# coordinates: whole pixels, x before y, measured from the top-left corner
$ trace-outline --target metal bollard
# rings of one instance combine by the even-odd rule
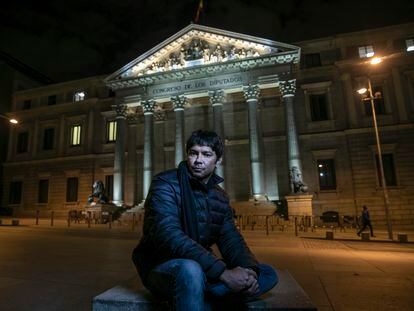
[[[266,234],[268,237],[269,233],[269,220],[268,222],[269,216],[266,216],[265,221],[266,219]]]
[[[51,226],[53,226],[54,222],[54,211],[51,211]]]
[[[295,217],[295,236],[298,236],[297,221],[297,217]]]
[[[135,213],[133,213],[132,222],[132,231],[134,231],[135,227]]]
[[[332,231],[326,231],[326,239],[329,240],[333,240],[334,238],[334,232]]]
[[[39,216],[40,212],[38,209],[36,212],[36,225],[39,225]]]
[[[109,229],[113,228],[112,227],[112,214],[109,214]]]
[[[88,228],[92,227],[91,226],[91,213],[92,212],[88,211]]]

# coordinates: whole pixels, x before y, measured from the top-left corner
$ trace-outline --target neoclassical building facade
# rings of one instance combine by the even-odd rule
[[[267,200],[282,202],[289,195],[311,194],[313,216],[332,210],[344,215],[355,215],[363,204],[370,206],[373,220],[379,225],[385,223],[383,195],[370,107],[355,90],[371,80],[383,152],[384,175],[389,191],[392,222],[400,226],[414,227],[413,185],[414,127],[414,57],[410,48],[413,44],[414,24],[407,24],[297,43],[292,45],[198,25],[191,24],[109,76],[89,78],[15,93],[12,114],[23,122],[11,132],[8,156],[3,177],[6,187],[1,204],[13,208],[16,214],[53,210],[64,215],[70,209],[84,207],[94,180],[103,180],[114,204],[137,205],[145,199],[153,174],[174,167],[185,158],[185,142],[192,131],[200,128],[215,130],[225,139],[224,165],[219,166],[218,173],[226,179],[223,185],[232,201]],[[368,63],[375,56],[383,56],[383,62],[376,67]]]
[[[118,134],[116,141],[114,171],[114,202],[121,205],[124,201],[125,149],[126,124],[128,119],[143,115],[143,131],[139,130],[138,135],[143,135],[142,197],[145,198],[154,172],[154,119],[160,119],[168,111],[172,111],[174,116],[174,152],[172,156],[175,166],[184,159],[185,128],[191,119],[200,119],[194,123],[203,122],[200,117],[211,121],[212,126],[208,126],[227,139],[225,133],[228,122],[224,118],[223,105],[236,102],[232,98],[239,96],[246,109],[247,122],[243,122],[246,127],[249,155],[250,181],[251,189],[245,189],[245,199],[250,197],[260,200],[265,200],[270,191],[265,188],[263,144],[258,111],[261,91],[268,90],[276,96],[280,93],[287,108],[287,132],[289,144],[289,166],[294,165],[300,168],[300,162],[293,108],[293,99],[295,92],[296,82],[292,74],[300,59],[300,48],[293,46],[192,24],[152,49],[106,79],[106,84],[116,92],[115,105]],[[228,161],[219,168],[219,173],[225,177]],[[227,172],[236,177],[236,170]],[[238,157],[236,153],[232,160],[237,161]],[[272,193],[277,196],[275,189]]]

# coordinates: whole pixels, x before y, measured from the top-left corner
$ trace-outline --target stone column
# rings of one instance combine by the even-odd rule
[[[212,106],[213,112],[213,128],[216,133],[221,137],[224,143],[225,139],[224,135],[223,116],[223,104],[224,94],[223,90],[218,90],[214,91],[210,91],[209,94],[210,105]],[[217,166],[215,173],[224,179],[224,157],[221,164]],[[225,189],[224,182],[219,185]]]
[[[153,172],[153,140],[154,114],[154,110],[156,106],[156,101],[152,100],[141,101],[144,113],[144,144],[143,167],[143,199],[145,200],[151,183]]]
[[[124,203],[124,185],[125,163],[125,146],[126,126],[126,122],[127,106],[123,104],[119,104],[112,106],[116,113],[116,127],[117,125],[115,148],[114,162],[113,179],[113,203],[121,207]]]
[[[257,200],[267,200],[264,191],[263,164],[261,150],[261,138],[262,140],[258,118],[257,109],[258,99],[260,91],[258,85],[250,85],[243,87],[244,95],[245,96],[248,108],[248,116],[249,136],[250,154],[251,172],[251,176],[252,190],[253,198]]]
[[[289,173],[291,189],[291,193],[298,193],[307,191],[307,186],[303,183],[302,174],[302,167],[300,154],[298,140],[297,130],[295,121],[294,102],[294,96],[296,89],[296,81],[294,78],[293,80],[281,81],[280,80],[279,85],[285,107],[286,123],[286,135],[288,147],[288,157]]]
[[[184,108],[187,102],[187,98],[182,95],[178,96],[174,96],[170,98],[173,104],[175,116],[175,166],[178,167],[179,163],[184,160]]]
[[[154,112],[154,129],[153,164],[154,162],[153,168],[154,172],[160,172],[168,169],[171,167],[166,163],[165,140],[166,135],[165,132],[165,122],[167,118],[166,111],[161,109],[156,109]]]
[[[126,176],[125,180],[126,182],[124,199],[128,205],[133,205],[137,206],[140,202],[138,202],[137,189],[136,185],[137,175],[137,155],[136,150],[137,124],[137,119],[136,115],[128,115],[127,119],[128,135],[128,139],[126,143],[128,152],[126,158],[126,170],[125,174]]]

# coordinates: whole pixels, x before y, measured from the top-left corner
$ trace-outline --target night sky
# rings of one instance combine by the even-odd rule
[[[131,0],[15,0],[1,3],[0,12],[0,50],[9,54],[58,82],[113,72],[189,24],[194,18],[200,0],[153,0],[149,1]],[[204,9],[200,24],[288,43],[348,32],[414,21],[414,1],[406,0],[379,1],[309,0],[274,1],[256,0],[204,0]]]

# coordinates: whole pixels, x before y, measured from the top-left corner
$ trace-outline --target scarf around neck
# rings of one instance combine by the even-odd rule
[[[199,242],[198,223],[195,198],[191,187],[189,174],[186,161],[183,161],[179,164],[177,173],[180,190],[182,206],[181,211],[181,221],[184,232],[192,239],[197,242]]]

